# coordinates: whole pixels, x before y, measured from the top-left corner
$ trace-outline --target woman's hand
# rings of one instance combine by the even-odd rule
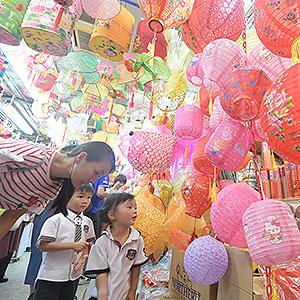
[[[88,247],[89,247],[89,243],[87,242],[79,241],[81,242],[75,242],[73,243],[73,247],[72,249],[78,253],[82,251]]]

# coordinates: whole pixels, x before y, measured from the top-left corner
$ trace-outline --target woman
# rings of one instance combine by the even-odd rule
[[[66,198],[73,194],[75,188],[94,180],[98,177],[114,171],[115,167],[115,157],[111,147],[102,142],[93,142],[82,144],[77,147],[67,154],[63,154],[49,147],[40,144],[36,145],[26,141],[21,141],[5,139],[0,139],[0,208],[7,209],[0,217],[0,239],[5,235],[17,219],[23,214],[28,211],[39,213],[43,210],[49,200],[55,198],[53,206],[58,208],[63,206]]]

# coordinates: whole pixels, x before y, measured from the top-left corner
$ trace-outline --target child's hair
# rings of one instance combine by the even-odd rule
[[[110,160],[112,168],[109,172],[110,173],[114,172],[115,168],[115,156],[113,151],[110,146],[103,142],[88,142],[90,143],[85,143],[78,146],[71,151],[65,154],[66,156],[71,157],[75,157],[83,152],[87,153],[86,161],[91,162],[100,162],[106,160]],[[66,211],[66,206],[69,200],[72,196],[74,192],[74,187],[72,183],[71,178],[64,178],[63,181],[62,187],[59,193],[55,199],[54,199],[52,207],[55,211],[54,212],[55,214],[61,212],[64,214]]]
[[[100,222],[102,222],[106,224],[112,224],[112,223],[108,216],[108,212],[111,210],[115,210],[117,207],[119,205],[130,199],[134,199],[134,195],[127,193],[113,193],[109,195],[108,195],[106,200],[103,206],[99,211],[98,215],[99,215]]]
[[[113,185],[117,184],[116,183],[116,182],[120,181],[119,182],[124,184],[125,185],[127,181],[127,177],[125,175],[121,174],[120,174],[115,177]]]
[[[90,183],[86,184],[84,184],[74,189],[74,192],[79,191],[86,191],[84,192],[91,193],[93,196],[94,192],[94,189],[92,184]]]

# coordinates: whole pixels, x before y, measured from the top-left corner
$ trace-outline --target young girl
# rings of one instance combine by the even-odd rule
[[[91,299],[106,300],[134,300],[140,271],[140,266],[146,262],[147,258],[144,253],[144,247],[143,240],[139,232],[133,228],[137,215],[137,211],[136,202],[133,195],[126,193],[120,193],[116,194],[110,194],[100,212],[100,220],[111,225],[105,230],[92,248],[87,265],[85,276],[93,278],[90,283],[86,295],[85,300]]]
[[[87,261],[89,246],[89,242],[95,241],[95,235],[92,221],[81,213],[86,209],[89,204],[94,191],[91,184],[85,184],[75,189],[74,193],[66,203],[65,207],[60,209],[56,208],[55,215],[46,220],[41,230],[37,243],[37,245],[44,255],[42,263],[37,277],[36,290],[34,300],[73,300],[76,292],[81,271]]]

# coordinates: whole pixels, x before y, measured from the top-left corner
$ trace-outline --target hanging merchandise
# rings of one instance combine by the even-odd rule
[[[243,218],[243,222],[249,253],[253,261],[259,265],[270,267],[272,266],[290,263],[298,257],[300,253],[300,246],[299,242],[300,236],[300,232],[298,229],[297,224],[290,208],[287,204],[277,200],[266,199],[261,201],[256,202],[251,205],[244,214]]]
[[[232,118],[237,120],[246,121],[253,120],[259,117],[259,112],[260,104],[271,83],[268,77],[264,72],[257,68],[247,66],[239,68],[233,71],[225,80],[220,97],[220,102],[225,112]]]
[[[260,110],[260,123],[268,143],[271,148],[281,157],[285,160],[292,162],[299,165],[300,163],[300,144],[299,140],[300,132],[299,128],[300,112],[298,85],[299,80],[300,64],[296,64],[283,73],[279,78],[270,88],[267,92],[262,102]]]
[[[106,20],[111,19],[115,17],[120,13],[122,6],[119,0],[103,0],[99,1],[95,0],[82,0],[82,5],[85,12],[91,17],[95,19]]]
[[[109,20],[95,20],[93,32],[90,39],[89,44],[90,49],[94,52],[98,54],[102,57],[111,61],[118,62],[122,60],[124,53],[128,52],[135,21],[134,16],[126,8],[122,6],[120,13],[115,17]]]
[[[0,84],[2,83],[4,76],[8,66],[8,61],[7,61],[1,57],[0,58]]]
[[[47,70],[40,73],[37,79],[34,83],[34,86],[37,88],[41,89],[46,92],[47,92],[51,91],[57,78],[58,74],[54,69],[51,68]]]
[[[187,78],[189,82],[190,82],[196,86],[200,87],[203,83],[203,80],[204,74],[201,62],[202,58],[202,53],[200,53],[193,56],[187,68],[186,73]]]
[[[22,36],[29,47],[37,51],[45,51],[51,55],[64,56],[71,50],[71,39],[75,29],[75,25],[82,13],[81,2],[80,0],[76,0],[73,4],[65,9],[57,29],[55,27],[55,22],[61,8],[52,0],[31,0],[21,25],[22,29]]]
[[[0,9],[0,43],[2,43],[10,45],[15,46],[19,45],[22,39],[20,24],[21,24],[28,6],[30,0],[25,0],[21,1],[17,0],[7,1],[1,2]]]
[[[200,105],[201,110],[205,116],[209,117],[214,112],[212,111],[214,102],[218,94],[213,94],[208,91],[204,86],[201,86],[199,91],[198,94]]]
[[[209,126],[214,132],[216,129],[222,121],[228,120],[231,119],[229,115],[225,112],[220,102],[220,98],[221,97],[217,96],[214,101],[213,106],[212,113],[209,120]]]
[[[245,48],[248,55],[260,42],[260,41],[257,35],[255,28],[251,28],[251,29],[244,31],[242,33],[238,40],[236,42],[242,47],[246,46],[246,48]],[[246,33],[246,37],[245,35]]]

